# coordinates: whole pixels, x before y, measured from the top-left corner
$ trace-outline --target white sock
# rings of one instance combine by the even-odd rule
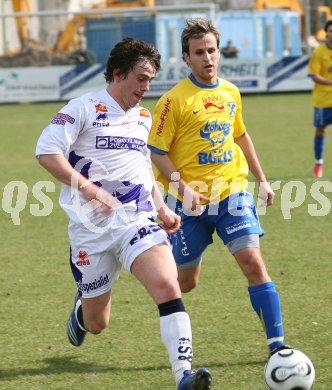
[[[192,343],[192,336],[191,325],[189,315],[185,312],[177,312],[166,316],[160,317],[160,325],[162,341],[163,341],[167,349],[173,373],[175,377],[177,386],[182,378],[184,370],[191,370],[191,366],[193,354]]]

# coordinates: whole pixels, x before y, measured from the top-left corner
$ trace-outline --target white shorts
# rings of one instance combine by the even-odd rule
[[[78,224],[71,221],[68,227],[68,231],[71,248],[71,264],[72,272],[78,288],[84,298],[90,298],[102,295],[111,289],[112,285],[118,278],[122,266],[130,272],[131,266],[137,256],[155,245],[165,242],[170,245],[169,239],[167,233],[154,220],[153,214],[145,212],[126,213],[124,216],[117,212],[113,212],[111,216],[90,227],[83,224]]]

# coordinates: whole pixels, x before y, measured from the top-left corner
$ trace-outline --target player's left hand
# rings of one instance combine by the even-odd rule
[[[181,221],[181,218],[166,206],[162,207],[158,210],[158,218],[159,218],[161,222],[160,224],[167,233],[170,234],[174,233],[179,229]]]
[[[259,188],[258,199],[258,207],[263,207],[272,205],[274,201],[275,194],[270,185],[268,182],[260,182]]]

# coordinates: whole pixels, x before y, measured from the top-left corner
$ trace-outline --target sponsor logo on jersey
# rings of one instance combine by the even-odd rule
[[[153,224],[142,227],[139,228],[138,231],[133,237],[130,241],[129,244],[132,246],[136,244],[139,240],[144,238],[145,237],[154,233],[157,232],[162,229],[161,226],[155,223],[156,224]]]
[[[108,122],[100,122],[96,121],[92,123],[92,126],[95,127],[109,127],[110,125],[110,123]]]
[[[223,122],[219,122],[218,119],[215,119],[211,121],[209,120],[207,121],[204,128],[200,129],[200,133],[201,137],[207,140],[211,143],[212,146],[215,146],[217,144],[224,144],[226,138],[230,133],[231,129],[230,128],[230,124],[228,123]]]
[[[100,288],[109,283],[109,277],[106,273],[105,276],[100,276],[100,278],[99,279],[95,279],[93,282],[87,283],[82,283],[82,280],[78,281],[77,284],[78,288],[80,291],[88,293],[92,291]]]
[[[143,108],[141,109],[140,110],[140,116],[146,117],[150,117],[150,115],[149,110]]]
[[[228,104],[227,102],[228,114],[229,112],[229,117],[234,117],[236,113],[236,103],[232,102],[232,104],[230,101]]]
[[[77,256],[78,260],[75,264],[79,267],[81,266],[85,266],[90,265],[90,260],[88,259],[88,255],[86,251],[79,251],[79,252]]]
[[[211,107],[216,108],[216,109],[221,111],[225,108],[224,107],[223,105],[219,106],[213,103],[209,102],[210,103],[206,103],[204,106],[204,107],[206,110]]]
[[[198,153],[198,163],[202,165],[209,164],[218,164],[225,163],[229,162],[233,160],[233,155],[232,150],[228,150],[224,151],[224,150],[220,148],[219,150],[211,152],[202,152]]]
[[[193,113],[195,115],[201,111],[204,107],[201,108],[197,110],[194,110]]]
[[[107,121],[108,117],[106,113],[99,113],[96,117],[96,121]]]
[[[65,114],[60,112],[56,114],[51,121],[52,124],[61,125],[65,125],[67,121],[68,122],[72,124],[75,122],[75,119],[67,114]]]
[[[160,136],[161,136],[163,131],[167,115],[170,111],[171,100],[168,98],[167,98],[162,111],[160,115],[158,128],[157,129],[157,135]]]
[[[246,220],[244,221],[240,221],[242,222],[235,223],[229,226],[226,226],[225,229],[228,235],[236,232],[240,230],[249,228],[253,227],[253,225],[250,221]]]
[[[88,255],[86,251],[82,251],[82,250],[78,253],[77,257],[82,260],[86,259]]]
[[[102,112],[102,113],[97,114],[96,119],[97,120],[93,122],[92,126],[95,127],[109,127],[111,123],[107,122],[108,118],[107,114]]]
[[[225,142],[228,135],[230,134],[231,130],[230,124],[228,123],[218,121],[218,119],[211,120],[213,121],[208,120],[205,125],[204,128],[200,129],[200,134],[203,139],[208,140],[213,148],[211,152],[202,152],[198,153],[198,158],[199,164],[217,164],[229,162],[233,160],[232,150],[223,150],[222,146]]]
[[[96,114],[97,112],[101,112],[105,113],[109,111],[108,110],[106,106],[100,103],[96,105],[95,104]]]
[[[198,114],[203,108],[210,113],[222,112],[224,109],[224,100],[222,96],[220,95],[212,95],[211,94],[204,96],[202,99],[203,106],[202,106],[195,110],[193,112],[194,115]]]
[[[143,121],[142,123],[142,121],[138,121],[138,125],[141,126],[143,126],[149,133],[150,129]]]
[[[204,105],[212,103],[215,107],[223,107],[224,105],[224,98],[222,95],[218,94],[212,94],[210,93],[202,97],[202,101]],[[209,107],[208,105],[207,109]]]
[[[143,140],[136,138],[131,137],[111,136],[96,136],[96,149],[122,149],[133,150],[138,151],[144,153],[144,148],[146,144]]]

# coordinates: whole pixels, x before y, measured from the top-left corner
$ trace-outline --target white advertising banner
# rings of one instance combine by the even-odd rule
[[[272,61],[266,64],[266,68],[267,92],[298,91],[303,91],[312,90],[313,86],[312,78],[308,77],[307,70],[309,60],[309,56],[303,56],[301,57],[286,57],[277,61]]]
[[[106,84],[103,74],[105,65],[96,64],[94,65],[66,66],[48,67],[7,68],[0,69],[0,103],[67,100],[81,95],[87,92],[104,88]],[[307,75],[308,56],[300,57],[286,57],[281,59],[251,60],[232,59],[222,60],[219,69],[219,74],[223,77],[237,85],[242,93],[257,93],[291,91],[308,91],[312,89],[313,85],[312,81]],[[182,79],[188,75],[189,71],[188,67],[182,61],[174,64],[163,64],[151,85],[148,97],[159,97]]]
[[[4,68],[0,69],[0,102],[4,103],[13,102],[36,101],[51,101],[59,99],[59,82],[58,71],[56,67],[47,67],[43,68],[28,67],[26,68]]]

